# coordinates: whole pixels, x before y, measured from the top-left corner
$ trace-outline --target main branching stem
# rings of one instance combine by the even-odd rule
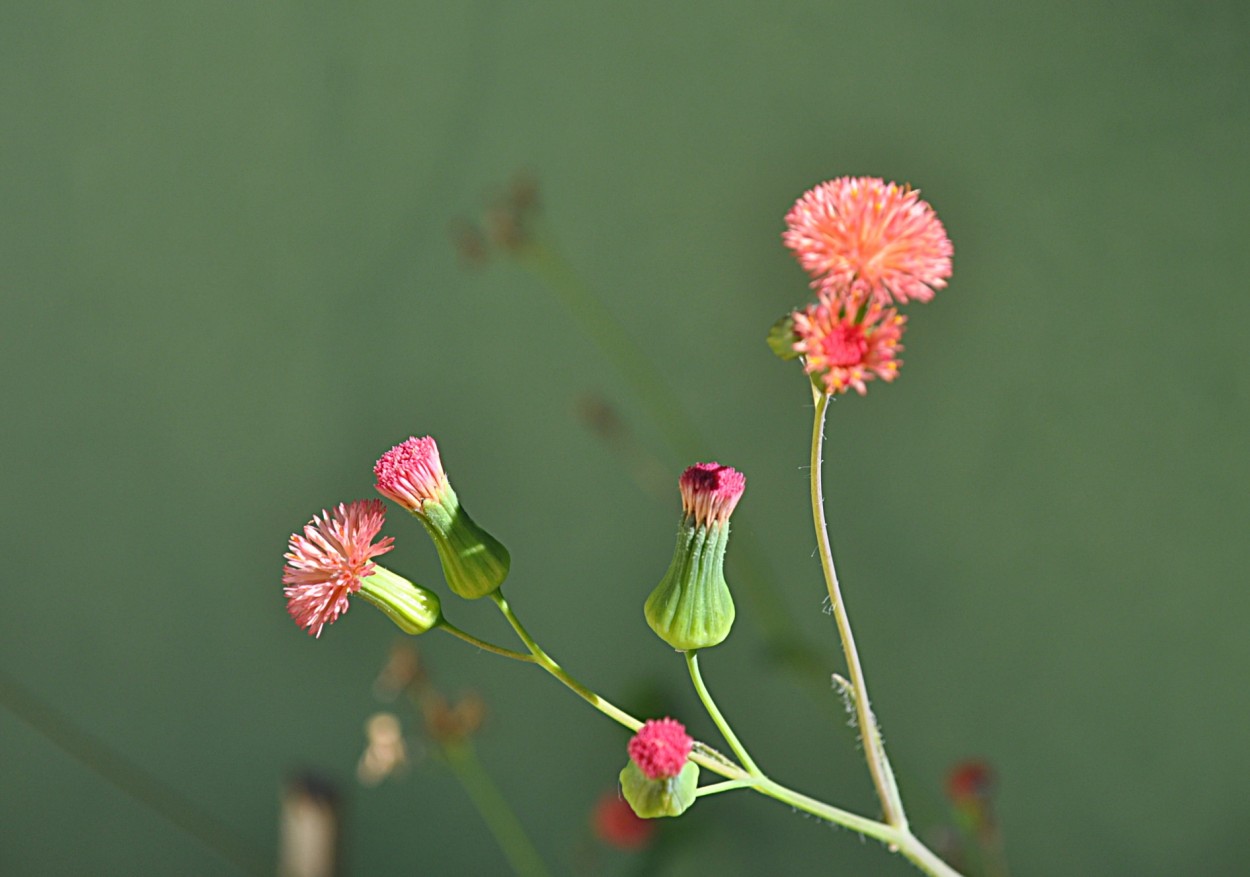
[[[906,832],[908,823],[877,724],[871,709],[866,683],[835,568],[824,511],[821,469],[824,434],[822,429],[831,397],[813,386],[815,409],[810,466],[811,501],[819,554],[830,600],[848,668],[857,721],[868,767],[881,804],[885,822]]]
[[[895,850],[933,877],[961,877],[912,835],[906,826],[895,826],[841,809],[809,797],[775,782],[758,770],[710,698],[698,672],[697,662],[692,653],[688,658],[696,688],[716,723],[747,768],[739,766],[714,749],[696,741],[690,759],[730,781],[703,787],[702,794],[711,794],[737,788],[749,788],[804,812],[872,838]],[[501,592],[497,590],[490,596],[533,656],[537,664],[602,713],[632,731],[640,729],[642,722],[589,689],[566,672],[543,650],[520,622]]]

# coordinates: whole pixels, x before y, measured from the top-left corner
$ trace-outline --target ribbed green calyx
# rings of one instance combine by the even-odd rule
[[[668,644],[679,650],[701,649],[718,644],[728,636],[735,617],[735,607],[722,569],[729,535],[728,521],[699,525],[692,516],[685,515],[680,523],[674,556],[665,576],[646,601],[644,610],[649,626]]]
[[[621,772],[619,777],[622,794],[637,816],[644,818],[670,817],[680,815],[695,802],[700,767],[693,762],[687,762],[676,776],[651,779],[631,760]]]
[[[420,634],[438,625],[442,621],[440,601],[435,593],[412,583],[398,574],[376,564],[374,573],[361,579],[360,596],[382,611],[404,632],[411,635]]]
[[[461,505],[450,484],[445,483],[437,499],[427,499],[416,514],[432,537],[442,565],[445,578],[452,591],[464,599],[476,599],[494,592],[506,579],[510,566],[510,553],[501,543],[475,523]]]

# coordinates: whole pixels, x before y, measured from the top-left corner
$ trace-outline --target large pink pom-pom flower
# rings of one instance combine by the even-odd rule
[[[693,745],[693,740],[680,722],[671,718],[648,720],[628,743],[628,754],[644,775],[653,780],[677,776],[686,764]]]
[[[929,301],[936,290],[943,288],[952,271],[953,248],[944,227],[928,203],[920,199],[918,190],[870,177],[843,177],[820,184],[803,195],[787,214],[783,243],[794,251],[802,267],[814,278],[812,285],[825,297],[857,303],[870,299],[885,307],[892,302]]]
[[[304,528],[303,533],[291,535],[283,573],[284,593],[288,602],[288,612],[301,628],[318,638],[324,625],[332,623],[348,610],[348,596],[361,588],[361,579],[374,573],[375,567],[370,559],[392,550],[393,540],[390,536],[373,543],[385,520],[385,505],[380,499],[358,500],[348,505],[340,504],[332,511],[323,511],[320,518],[315,516]]]
[[[794,350],[804,356],[806,373],[816,375],[823,383],[827,394],[840,394],[853,387],[860,395],[866,394],[866,381],[878,377],[888,382],[893,380],[901,363],[896,354],[903,349],[900,342],[906,318],[900,315],[893,309],[885,309],[873,304],[868,307],[862,320],[856,321],[854,313],[823,302],[793,313],[793,329],[796,339]]]

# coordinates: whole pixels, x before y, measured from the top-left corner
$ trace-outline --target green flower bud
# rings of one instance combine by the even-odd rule
[[[420,520],[433,540],[441,562],[446,581],[453,592],[464,599],[477,599],[496,591],[508,575],[511,557],[505,547],[473,521],[461,505],[443,469],[437,446],[432,437],[414,438],[393,448],[380,458],[374,469],[378,491],[406,508]]]
[[[359,595],[386,614],[402,630],[409,635],[418,635],[440,624],[442,620],[439,598],[436,594],[411,582],[386,568],[374,564],[374,573],[361,578]]]
[[[646,601],[644,610],[649,626],[667,643],[677,650],[694,650],[718,644],[728,636],[735,617],[735,607],[724,576],[723,564],[729,536],[729,517],[745,489],[745,476],[731,468],[713,462],[689,467],[678,480],[683,502],[683,515],[680,523],[675,551],[667,573]]]

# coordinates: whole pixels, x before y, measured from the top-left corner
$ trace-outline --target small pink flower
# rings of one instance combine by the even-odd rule
[[[683,725],[671,717],[658,720],[648,720],[629,742],[628,751],[630,757],[644,775],[653,780],[677,776],[686,764],[693,745],[693,739],[687,734]]]
[[[442,466],[437,445],[432,437],[427,436],[422,438],[412,437],[387,451],[376,463],[374,469],[377,490],[383,495],[399,504],[411,512],[420,512],[426,500],[437,500],[449,484]]]
[[[288,612],[301,628],[318,637],[324,625],[331,623],[348,610],[348,595],[360,590],[361,579],[374,573],[375,567],[370,559],[392,550],[393,540],[390,536],[373,543],[385,520],[385,507],[380,499],[354,501],[349,505],[340,504],[331,512],[323,510],[321,518],[315,516],[304,528],[303,534],[291,535],[283,573],[284,592],[288,601]]]
[[[707,526],[713,523],[724,524],[733,512],[745,489],[745,476],[731,467],[712,462],[695,464],[685,470],[679,480],[684,514],[694,518],[699,525]]]
[[[845,297],[856,304],[870,299],[883,306],[913,300],[928,302],[951,274],[952,245],[940,220],[928,203],[920,199],[918,190],[869,177],[843,177],[821,184],[804,194],[787,214],[783,243],[794,251],[802,267],[814,278],[812,285],[831,298]]]
[[[862,395],[866,393],[866,381],[878,377],[888,382],[893,380],[902,362],[895,357],[903,349],[900,342],[905,321],[894,309],[885,309],[875,304],[868,305],[862,320],[855,320],[855,312],[824,301],[793,314],[793,329],[797,340],[793,349],[805,357],[805,372],[819,376],[829,395],[844,393],[850,387]]]

